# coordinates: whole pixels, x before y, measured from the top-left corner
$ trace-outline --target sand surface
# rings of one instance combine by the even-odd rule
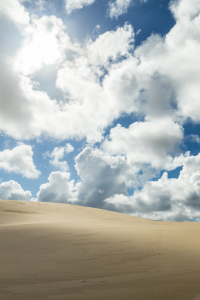
[[[0,300],[44,300],[48,299],[57,300],[73,300],[77,299],[98,300],[102,299],[147,300],[200,300],[200,223],[183,223],[151,221],[117,213],[97,209],[61,204],[56,204],[0,200]]]

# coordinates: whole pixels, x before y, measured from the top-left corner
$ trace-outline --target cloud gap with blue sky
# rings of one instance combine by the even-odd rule
[[[198,0],[147,0],[116,0],[112,1],[98,0],[37,0],[2,0],[0,4],[0,18],[1,22],[0,37],[1,42],[0,57],[1,72],[0,77],[0,198],[5,199],[67,203],[106,209],[157,220],[180,221],[200,221],[200,74],[200,4]]]

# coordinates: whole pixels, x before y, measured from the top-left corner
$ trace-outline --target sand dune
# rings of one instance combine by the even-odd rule
[[[69,205],[0,200],[0,300],[54,299],[58,300],[93,299],[105,299],[166,300],[200,300],[200,223],[183,223],[151,221],[112,212],[96,209]]]

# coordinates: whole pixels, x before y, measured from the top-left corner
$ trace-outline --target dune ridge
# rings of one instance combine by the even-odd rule
[[[113,212],[98,209],[62,204],[4,200],[0,200],[0,299],[5,300],[65,299],[69,300],[82,299],[117,299],[155,300],[159,299],[182,300],[200,300],[200,223],[182,223],[153,221]]]

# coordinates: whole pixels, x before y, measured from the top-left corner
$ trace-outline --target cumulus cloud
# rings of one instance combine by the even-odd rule
[[[110,2],[109,5],[109,14],[111,18],[117,18],[122,14],[127,13],[128,8],[136,1],[132,0],[117,0],[114,2]],[[140,0],[140,2],[146,2],[149,0]]]
[[[57,171],[58,172],[52,172],[48,178],[49,182],[40,186],[40,190],[37,194],[37,198],[33,200],[44,202],[49,202],[68,203],[74,203],[75,200],[76,202],[75,193],[75,189],[74,180],[69,180],[70,176],[70,174],[69,173]]]
[[[2,25],[2,29],[0,31],[1,48],[0,49],[0,67],[3,71],[0,75],[0,127],[2,131],[8,133],[9,135],[13,133],[17,136],[19,131],[22,136],[24,129],[24,125],[32,120],[32,116],[30,108],[24,93],[20,86],[20,77],[14,73],[13,68],[12,59],[16,54],[17,50],[21,47],[23,40],[23,29],[16,26],[15,17],[12,15],[14,10],[14,15],[19,16],[19,20],[24,20],[22,12],[24,11],[21,5],[16,1],[1,1],[0,6],[0,20]]]
[[[25,136],[30,133],[30,128],[29,124],[33,121],[33,115],[31,111],[31,107],[30,107],[24,92],[20,87],[20,81],[19,77],[14,75],[11,68],[4,61],[0,59],[0,68],[5,71],[0,73],[0,127],[3,132],[16,138],[22,138],[23,134]]]
[[[196,123],[200,123],[200,87],[199,83],[200,77],[200,3],[196,0],[171,1],[170,8],[176,23],[166,36],[152,35],[138,47],[134,48],[134,32],[132,26],[128,24],[100,35],[95,40],[87,39],[84,43],[72,42],[67,34],[63,22],[54,16],[30,17],[20,2],[16,0],[3,1],[0,4],[0,14],[2,25],[9,29],[8,34],[0,31],[2,43],[0,51],[0,65],[4,72],[0,77],[0,131],[17,139],[27,139],[45,136],[64,140],[68,138],[86,139],[90,144],[102,141],[104,132],[107,126],[124,114],[132,115],[140,120],[125,128],[119,125],[112,129],[109,135],[101,145],[101,150],[89,148],[84,149],[76,158],[76,168],[81,180],[76,186],[69,179],[69,174],[65,172],[53,172],[49,177],[49,182],[41,186],[38,196],[39,201],[73,201],[67,199],[76,199],[79,204],[105,208],[112,207],[116,210],[125,211],[151,216],[168,219],[189,219],[193,212],[197,216],[199,194],[198,185],[198,170],[194,169],[194,164],[198,165],[199,158],[180,154],[179,149],[184,137],[183,126],[188,119]],[[30,146],[21,145],[25,158],[21,159],[16,149],[1,151],[1,168],[7,171],[17,172],[29,178],[36,178],[39,174],[34,165]],[[64,96],[60,99],[51,99],[47,93],[40,90],[39,82],[34,82],[34,75],[48,66],[53,66],[56,74],[56,87]],[[63,171],[67,171],[67,163],[62,161],[65,150],[58,147],[51,154],[51,163]],[[158,181],[150,181],[154,175],[162,170],[171,170],[183,165],[183,169],[178,179],[169,179],[165,173]],[[131,2],[118,0],[110,4],[110,10],[116,11],[111,16],[115,17],[127,10]],[[67,1],[70,12],[95,1]],[[129,197],[127,193],[128,186],[135,189],[133,196]],[[8,37],[17,35],[20,42],[12,41]],[[191,136],[192,140],[199,141],[198,136]],[[140,180],[144,186],[137,190]],[[186,197],[181,196],[182,189]]]
[[[45,159],[47,156],[53,159],[49,161],[51,165],[55,166],[54,167],[66,172],[69,168],[69,167],[66,161],[59,161],[62,160],[64,157],[64,155],[74,151],[74,147],[71,144],[67,143],[65,147],[55,147],[52,153],[46,152],[44,155]]]
[[[104,66],[104,68],[108,68],[111,62],[115,62],[123,57],[127,57],[131,54],[129,53],[133,48],[134,36],[134,32],[132,27],[130,24],[126,24],[122,27],[118,27],[116,31],[108,31],[103,34],[99,35],[99,36],[95,41],[89,40],[84,50],[86,51],[85,55],[86,55],[88,60],[88,64],[95,65],[96,67],[100,67]]]
[[[38,137],[46,131],[50,133],[52,128],[58,133],[59,131],[55,124],[57,117],[63,119],[63,111],[59,104],[56,100],[51,100],[45,92],[42,92],[37,89],[38,85],[28,77],[40,69],[44,65],[62,62],[63,54],[69,46],[67,34],[64,34],[62,21],[53,16],[52,17],[32,18],[32,24],[29,24],[21,30],[12,24],[13,18],[2,13],[2,26],[7,28],[7,32],[2,30],[0,33],[2,42],[2,46],[0,50],[0,65],[4,72],[0,77],[0,129],[7,134],[17,139],[28,139],[34,137]],[[46,42],[49,43],[49,47],[46,47]],[[16,40],[11,38],[17,36]],[[63,135],[63,128],[61,135]]]
[[[183,166],[178,178],[169,178],[166,171],[158,181],[150,181],[145,184],[141,191],[140,190],[136,190],[133,196],[128,197],[123,195],[116,195],[105,200],[109,205],[113,205],[114,209],[122,212],[131,213],[140,216],[155,219],[185,221],[195,218],[200,220],[200,215],[199,211],[200,203],[200,155],[195,156],[188,156],[184,158]]]
[[[111,18],[115,17],[116,18],[122,14],[126,13],[129,7],[133,1],[131,0],[116,0],[116,2],[110,3],[109,4],[109,14]]]
[[[65,106],[69,114],[68,122],[70,122],[68,129],[69,134],[72,129],[74,131],[73,135],[81,137],[86,135],[89,142],[101,141],[104,128],[120,115],[123,108],[119,105],[123,102],[122,99],[115,99],[112,94],[115,89],[113,86],[105,85],[101,82],[101,78],[108,78],[104,75],[110,71],[112,66],[123,59],[128,57],[130,52],[133,48],[132,44],[134,40],[134,33],[131,25],[126,24],[123,27],[111,32],[101,35],[93,42],[90,40],[72,62],[66,62],[65,66],[58,71],[57,81],[56,83],[58,88],[62,90],[70,100],[70,105]],[[117,101],[121,102],[118,105]],[[112,73],[114,75],[114,69]],[[79,124],[77,129],[77,123]]]
[[[64,0],[66,1],[66,5],[65,5],[67,13],[69,14],[74,10],[80,9],[84,7],[84,6],[88,6],[94,3],[96,1],[94,0]]]
[[[26,11],[23,5],[22,6],[18,0],[1,0],[0,5],[0,14],[6,15],[7,16],[12,20],[19,26],[27,25],[29,22],[29,15]]]
[[[176,110],[176,117],[183,122],[189,118],[196,122],[199,122],[199,113],[198,115],[200,89],[197,83],[200,75],[199,70],[199,61],[198,54],[200,46],[200,30],[199,32],[200,17],[199,13],[200,9],[199,5],[194,5],[198,2],[194,1],[190,2],[190,9],[187,10],[186,1],[177,1],[170,7],[177,21],[175,25],[164,38],[157,35],[151,35],[141,46],[136,49],[135,54],[141,61],[140,69],[142,67],[152,71],[151,79],[153,74],[157,74],[160,78],[167,78],[171,92],[170,92],[174,99],[174,103],[171,104]],[[151,104],[152,99],[148,96],[149,92],[146,93],[147,97],[145,102]],[[169,94],[168,98],[173,98]],[[160,96],[161,101],[163,100]]]
[[[39,8],[41,12],[42,11],[45,9],[46,1],[47,0],[38,0],[36,3],[36,4]]]
[[[6,149],[0,152],[0,169],[2,169],[7,172],[13,172],[18,174],[22,174],[24,178],[25,177],[33,179],[38,178],[41,172],[37,170],[32,158],[33,156],[32,146],[23,144],[19,144],[19,145],[12,149],[13,150]]]
[[[75,158],[76,164],[75,166],[79,175],[81,179],[81,182],[77,184],[77,196],[82,205],[103,208],[104,204],[103,200],[110,197],[116,193],[127,195],[127,186],[129,181],[136,180],[136,177],[133,170],[131,170],[129,165],[126,160],[124,156],[114,156],[106,155],[100,150],[87,147]]]
[[[41,69],[43,65],[48,65],[55,64],[59,65],[64,59],[66,50],[73,49],[73,46],[66,32],[65,31],[65,27],[62,20],[54,16],[45,16],[45,15],[40,18],[32,17],[31,22],[26,28],[25,33],[25,38],[22,46],[19,50],[14,58],[14,69],[21,74],[25,75],[29,75]]]
[[[196,156],[192,156],[188,153],[184,156],[177,158],[182,169],[178,178],[168,178],[168,173],[164,172],[160,179],[153,181],[148,180],[156,174],[152,174],[144,180],[142,188],[138,189],[140,179],[138,173],[139,169],[135,166],[129,163],[124,156],[120,155],[116,156],[109,155],[104,153],[98,149],[87,147],[76,157],[76,168],[81,181],[75,184],[73,180],[69,180],[71,174],[64,172],[54,172],[50,174],[48,183],[41,185],[40,190],[37,195],[37,201],[71,203],[79,205],[107,209],[130,214],[141,217],[160,220],[181,221],[188,221],[195,218],[200,221],[200,215],[199,211],[200,203],[200,154]],[[129,187],[134,188],[133,196],[129,196],[127,190]]]
[[[177,0],[173,0],[171,1],[170,2],[170,8],[173,13],[173,14],[177,21],[178,20],[186,18],[187,19],[192,19],[198,16],[200,8],[200,4],[198,0],[193,0],[189,2],[187,0],[175,1]]]
[[[114,155],[119,154],[127,156],[129,162],[136,163],[147,164],[151,164],[155,169],[161,169],[165,168],[167,163],[169,163],[172,159],[171,155],[176,154],[178,147],[181,142],[183,138],[183,129],[178,123],[174,123],[170,118],[164,118],[143,122],[136,122],[130,125],[129,128],[124,128],[119,124],[114,128],[111,129],[110,133],[109,138],[104,141],[102,145],[103,149]]]
[[[87,146],[76,158],[76,168],[81,180],[75,184],[73,180],[69,180],[71,174],[64,172],[52,172],[49,177],[49,182],[40,186],[40,190],[37,195],[37,201],[47,201],[69,203],[73,203],[84,206],[89,206],[101,208],[105,207],[104,199],[113,196],[117,193],[127,195],[127,187],[132,181],[136,181],[136,177],[132,168],[131,170],[124,156],[115,156],[106,155],[101,151]]]
[[[31,192],[29,191],[24,191],[19,183],[16,182],[12,180],[10,181],[1,183],[0,186],[0,199],[9,200],[22,200],[27,201],[29,200],[31,196]]]
[[[84,47],[79,49],[79,53],[75,56],[73,61],[67,61],[64,66],[58,72],[57,83],[57,87],[61,89],[65,93],[71,101],[71,105],[77,102],[85,106],[89,104],[91,108],[87,107],[88,112],[93,110],[93,102],[95,106],[100,105],[102,101],[104,106],[105,105],[103,97],[108,97],[107,92],[104,87],[101,86],[101,78],[105,76],[106,73],[110,72],[111,66],[130,56],[130,52],[133,48],[134,36],[134,32],[131,25],[125,24],[124,26],[119,28],[115,31],[106,32],[98,37],[95,41],[88,40]],[[99,107],[99,112],[106,111],[103,107]],[[96,89],[99,93],[99,98],[97,95]],[[86,114],[86,107],[84,107],[85,112]],[[72,106],[75,110],[75,105]],[[92,112],[95,113],[95,110]],[[93,99],[93,101],[89,100]]]
[[[107,68],[128,56],[133,47],[134,35],[132,27],[127,24],[123,27],[111,32],[107,32],[101,35],[93,42],[89,40],[82,46],[77,43],[71,43],[63,25],[62,21],[54,16],[44,16],[41,18],[32,17],[31,23],[27,25],[23,32],[24,39],[22,44],[16,46],[14,53],[8,56],[8,49],[10,49],[10,40],[6,39],[7,46],[3,48],[1,64],[2,68],[6,70],[5,74],[0,79],[0,97],[1,115],[0,129],[7,134],[17,139],[29,139],[35,137],[40,137],[42,134],[56,138],[62,139],[71,138],[77,138],[81,139],[87,137],[88,142],[93,142],[100,141],[105,127],[120,115],[121,109],[119,104],[113,112],[113,99],[108,107],[108,99],[110,91],[105,91],[101,84],[101,79],[107,72]],[[34,74],[46,66],[54,64],[56,70],[58,70],[56,87],[60,89],[63,94],[62,101],[59,99],[52,99],[44,92],[40,91],[40,87],[38,83],[33,80]],[[71,52],[71,59],[66,58]],[[10,35],[13,35],[13,27]],[[12,83],[12,89],[9,88]]]
[[[189,140],[193,142],[195,142],[199,144],[200,144],[200,136],[195,134],[190,134],[188,137]]]
[[[26,26],[24,43],[17,49],[17,53],[11,55],[8,61],[5,49],[1,63],[6,72],[0,79],[2,88],[0,130],[17,139],[37,137],[44,135],[60,139],[73,138],[86,138],[91,143],[101,141],[105,128],[124,113],[130,114],[134,113],[147,119],[170,116],[173,122],[178,122],[182,124],[189,118],[196,122],[200,121],[198,111],[199,103],[199,54],[200,42],[198,6],[192,0],[191,9],[187,11],[185,1],[180,1],[170,5],[177,22],[167,35],[163,37],[153,34],[139,47],[134,52],[134,34],[132,26],[127,24],[114,31],[106,32],[93,41],[89,39],[83,45],[71,42],[62,21],[54,16],[38,18],[32,17],[31,22]],[[56,87],[63,93],[63,100],[51,99],[46,93],[39,90],[39,85],[32,80],[34,74],[49,64],[55,64],[57,71]],[[71,57],[67,59],[66,52],[71,53]],[[5,18],[13,18],[5,14]],[[10,82],[13,88],[9,90]]]
[[[184,221],[192,219],[192,216],[199,217],[197,209],[200,199],[199,194],[194,196],[194,186],[191,182],[190,177],[195,177],[194,173],[198,173],[200,156],[194,157],[188,153],[184,156],[175,157],[168,165],[168,169],[174,169],[178,166],[184,166],[178,179],[168,179],[167,172],[157,181],[147,181],[156,175],[151,169],[144,170],[144,161],[139,167],[138,164],[126,160],[124,156],[111,156],[102,152],[97,149],[86,148],[76,157],[76,167],[82,181],[77,186],[77,197],[82,205],[96,207],[113,210],[125,213],[131,213],[138,216],[148,218],[164,220],[169,220]],[[187,197],[187,191],[190,186],[190,191],[187,199],[195,199],[195,203],[196,207],[190,203],[184,201]],[[128,196],[127,191],[128,187],[134,188],[133,196]],[[143,188],[138,190],[141,180],[143,176]],[[141,169],[144,174],[140,174]]]

